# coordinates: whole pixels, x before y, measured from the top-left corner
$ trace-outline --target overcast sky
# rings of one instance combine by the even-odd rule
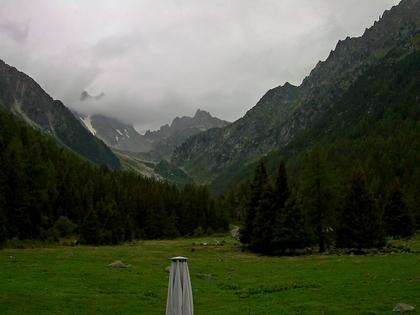
[[[256,103],[268,89],[289,82],[299,84],[319,60],[324,60],[339,40],[349,36],[359,36],[386,10],[397,4],[398,0],[167,0],[0,0],[0,58],[31,76],[54,98],[62,100],[67,106],[83,112],[106,114],[135,125],[140,130],[157,127],[172,120],[176,116],[193,115],[197,108],[207,110],[218,117],[233,121],[241,116]],[[96,101],[79,101],[83,89],[94,95],[104,92],[106,96]]]

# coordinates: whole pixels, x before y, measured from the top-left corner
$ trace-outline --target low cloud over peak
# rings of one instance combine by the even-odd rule
[[[105,114],[135,125],[140,129],[155,128],[170,121],[176,116],[191,115],[200,107],[221,118],[232,121],[244,114],[269,89],[288,81],[298,85],[320,59],[325,59],[338,40],[349,36],[358,36],[398,0],[351,0],[347,1],[325,0],[280,0],[256,1],[252,0],[206,1],[183,0],[179,1],[156,0],[98,1],[0,0],[0,41],[0,58],[30,75],[53,96],[72,108],[84,112]],[[91,96],[105,91],[106,96],[94,101],[80,100],[81,91],[88,91]]]

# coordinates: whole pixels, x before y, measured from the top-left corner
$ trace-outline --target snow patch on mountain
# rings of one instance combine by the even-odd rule
[[[85,115],[87,116],[81,116],[80,118],[82,122],[88,131],[89,131],[94,135],[96,135],[96,130],[93,128],[90,115]]]

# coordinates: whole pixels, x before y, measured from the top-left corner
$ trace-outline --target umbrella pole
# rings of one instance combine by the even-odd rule
[[[177,256],[179,257],[171,257],[171,266],[168,285],[168,292],[166,310],[166,315],[194,315],[193,307],[193,303],[192,290],[187,261],[186,257]]]

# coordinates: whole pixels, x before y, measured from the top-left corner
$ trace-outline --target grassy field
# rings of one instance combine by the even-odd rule
[[[169,265],[169,257],[177,255],[188,255],[196,314],[380,314],[391,314],[395,304],[401,302],[416,306],[416,310],[409,314],[420,314],[420,254],[394,254],[371,256],[335,256],[319,255],[296,257],[264,257],[237,250],[233,239],[227,238],[186,239],[170,241],[148,241],[117,246],[97,247],[84,246],[25,249],[5,249],[0,251],[0,314],[164,314],[168,276],[164,269]],[[114,260],[121,260],[131,267],[123,269],[114,269],[106,266]],[[199,245],[203,242],[213,243],[215,239],[226,242],[223,246]],[[420,240],[410,242],[414,249],[420,250]]]

